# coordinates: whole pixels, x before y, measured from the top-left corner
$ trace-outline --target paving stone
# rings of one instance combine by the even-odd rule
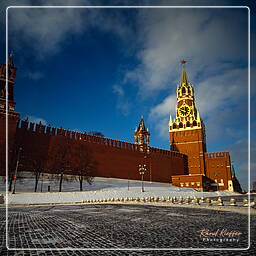
[[[0,240],[1,248],[0,255],[85,255],[170,255],[174,254],[185,255],[188,251],[179,251],[172,252],[168,250],[156,251],[108,251],[88,251],[80,249],[102,248],[111,249],[130,248],[215,248],[246,248],[248,233],[248,215],[231,212],[210,210],[203,208],[168,207],[156,206],[105,204],[86,205],[22,207],[9,207],[8,214],[8,242],[10,248],[20,248],[24,250],[8,251],[5,247],[5,208],[0,208]],[[202,239],[199,231],[207,228],[211,232],[226,229],[226,232],[237,231],[242,233],[237,240],[220,240],[220,236]],[[207,255],[248,255],[248,251],[222,251],[207,252]],[[255,237],[255,223],[256,216],[251,215],[251,237]],[[250,251],[250,255],[255,254],[256,250],[255,244],[252,239],[252,245]],[[191,255],[202,255],[202,251],[189,251]],[[66,248],[79,248],[71,251]],[[27,251],[28,248],[39,250]],[[55,250],[61,247],[65,250]]]

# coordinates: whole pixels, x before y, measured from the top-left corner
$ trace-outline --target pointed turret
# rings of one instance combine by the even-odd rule
[[[145,131],[148,129],[146,129],[143,117],[142,115],[138,128],[137,127],[137,131]]]
[[[201,120],[200,115],[198,109],[197,111],[197,121],[200,122]]]
[[[182,67],[182,72],[180,81],[179,86],[179,88],[183,86],[188,87],[190,87],[190,82],[189,84],[187,73],[185,68],[185,64],[188,62],[184,60],[181,61]]]
[[[148,129],[146,128],[145,123],[143,118],[142,116],[138,127],[135,131],[134,134],[135,140],[135,144],[145,145],[149,145],[149,138],[150,134]]]
[[[180,86],[184,85],[187,86],[189,85],[187,74],[184,65],[182,68],[182,73],[180,82]]]
[[[170,123],[172,123],[172,117],[170,113],[169,122]]]
[[[235,172],[234,166],[232,165],[231,169],[231,173],[232,183],[231,183],[233,186],[233,191],[235,192],[242,193],[242,189],[238,179],[237,178]]]

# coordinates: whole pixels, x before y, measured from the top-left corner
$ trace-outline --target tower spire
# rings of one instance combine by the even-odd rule
[[[149,138],[150,134],[148,129],[146,128],[145,123],[143,118],[142,116],[138,127],[138,129],[137,127],[134,133],[135,140],[135,144],[144,145],[149,145]]]
[[[145,123],[142,115],[141,118],[137,131],[146,131]]]
[[[182,73],[180,83],[180,85],[184,84],[187,85],[189,84],[187,75],[185,67],[185,64],[188,62],[184,60],[181,61],[182,67]]]

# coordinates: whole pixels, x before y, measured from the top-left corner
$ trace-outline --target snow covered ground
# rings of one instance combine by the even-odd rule
[[[116,198],[125,198],[162,197],[194,197],[207,197],[222,196],[235,195],[238,193],[227,192],[229,191],[217,192],[198,192],[190,188],[181,188],[162,183],[156,183],[144,182],[145,192],[141,192],[141,181],[130,181],[118,179],[102,178],[96,178],[91,186],[90,184],[84,183],[84,191],[80,192],[79,189],[79,183],[76,181],[63,181],[63,192],[53,192],[58,190],[58,182],[54,181],[44,180],[42,188],[44,192],[39,192],[33,193],[34,183],[34,179],[25,179],[21,181],[17,181],[16,194],[9,193],[7,199],[9,204],[35,204],[58,203],[74,203],[89,200],[107,199]],[[1,181],[0,184],[0,193],[5,194],[5,182]],[[46,192],[49,185],[52,192]],[[40,182],[38,191],[42,190]],[[128,182],[129,184],[129,190],[128,187]]]

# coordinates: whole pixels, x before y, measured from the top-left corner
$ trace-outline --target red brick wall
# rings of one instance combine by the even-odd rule
[[[27,126],[29,122],[22,122],[20,127],[17,130],[16,140],[17,140],[19,145],[21,145],[22,149],[21,155],[20,158],[20,163],[19,170],[29,171],[33,171],[32,163],[34,159],[38,159],[40,158],[45,159],[47,156],[51,138],[51,135],[44,132],[36,131],[36,126],[34,123],[34,129],[32,129],[32,125],[29,130]]]
[[[188,156],[188,169],[190,174],[205,174],[204,148],[203,141],[203,130],[201,129],[193,129],[195,130],[190,130],[180,131],[170,132],[170,139],[171,147],[174,151],[176,149],[172,147],[176,147],[177,151]]]
[[[0,175],[5,175],[6,171],[5,163],[6,163],[6,115],[2,110],[0,113]],[[14,154],[12,154],[13,150],[14,143],[15,141],[16,129],[19,118],[19,114],[14,112],[10,112],[8,116],[8,157],[10,162]]]
[[[206,166],[206,176],[209,178],[213,181],[217,180],[217,182],[221,185],[218,185],[219,190],[227,190],[228,188],[228,180],[232,180],[231,179],[230,156],[228,152],[217,152],[213,153],[207,153],[205,154]]]
[[[86,144],[92,158],[97,164],[97,168],[93,174],[94,176],[105,177],[137,179],[141,178],[138,171],[138,164],[146,164],[147,168],[147,171],[145,175],[145,180],[151,181],[170,182],[172,174],[173,175],[187,174],[186,165],[187,158],[185,155],[175,152],[154,148],[150,148],[150,152],[146,153],[141,152],[139,146],[134,144],[90,135],[73,132],[58,128],[46,127],[42,125],[37,125],[23,121],[17,131],[17,140],[22,146],[23,150],[21,156],[21,164],[19,170],[30,171],[33,169],[31,164],[33,159],[40,157],[45,158],[49,157],[50,149],[57,143],[64,143],[64,138],[69,138],[74,143],[80,143],[81,141]],[[47,166],[51,166],[49,160]],[[49,168],[49,172],[53,171]]]
[[[192,188],[197,189],[202,188],[204,184],[202,183],[204,182],[203,177],[205,176],[198,174],[194,175],[187,175],[173,176],[172,179],[172,185],[173,185],[186,188]]]

